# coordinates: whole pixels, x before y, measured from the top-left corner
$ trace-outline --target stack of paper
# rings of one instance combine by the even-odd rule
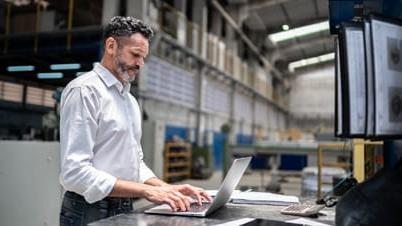
[[[206,193],[212,197],[215,197],[218,192],[218,190],[206,190]],[[242,191],[238,190],[234,190],[231,197],[236,194],[240,193]]]
[[[233,194],[231,198],[233,203],[250,204],[274,205],[283,206],[287,206],[293,204],[299,203],[299,198],[295,196],[292,196],[282,195],[266,192],[239,192],[241,193]]]

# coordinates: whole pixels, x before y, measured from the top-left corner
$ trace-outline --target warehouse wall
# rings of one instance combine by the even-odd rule
[[[333,127],[335,91],[334,92],[335,84],[334,67],[330,66],[310,71],[299,74],[291,81],[290,104],[289,108],[290,110],[291,118],[289,127],[313,128],[324,127]]]
[[[233,92],[231,85],[217,76],[207,74],[202,77],[201,93],[198,93],[199,82],[197,73],[175,65],[160,57],[151,56],[140,78],[141,107],[151,121],[157,121],[163,124],[177,126],[187,128],[197,128],[197,108],[202,111],[200,122],[201,131],[207,131],[220,132],[222,125],[230,121],[231,114],[234,122],[232,126],[235,136],[240,135],[250,137],[255,134],[254,127],[259,127],[263,130],[266,137],[275,138],[275,134],[278,130],[286,128],[286,116],[268,103],[252,96],[246,92],[236,88],[233,98],[231,96]],[[201,108],[198,103],[199,95],[202,95],[201,100]],[[230,106],[232,102],[235,106]]]
[[[0,141],[0,179],[2,182],[0,184],[0,224],[6,226],[25,226],[23,225],[38,226],[50,225],[57,226],[59,222],[59,215],[62,197],[62,188],[59,183],[60,162],[59,143],[55,142],[23,141]]]
[[[189,108],[183,107],[170,103],[157,100],[147,99],[142,101],[141,107],[148,117],[149,120],[156,120],[165,122],[167,124],[184,127],[189,127],[193,128],[196,127],[196,116],[194,112],[191,112]]]

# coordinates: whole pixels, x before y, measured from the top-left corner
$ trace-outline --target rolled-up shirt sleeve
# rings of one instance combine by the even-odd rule
[[[139,182],[142,183],[143,183],[149,179],[152,178],[156,177],[156,176],[151,169],[147,166],[143,160],[143,154],[142,147],[139,153],[140,155],[140,160],[139,177]]]
[[[148,167],[143,160],[141,160],[140,167],[139,179],[141,183],[143,183],[149,179],[152,178],[156,177],[154,173],[153,173],[151,169],[148,168]]]
[[[106,197],[112,190],[117,179],[113,176],[105,172],[95,169],[92,164],[92,160],[94,154],[93,150],[98,127],[97,123],[99,103],[95,96],[88,87],[75,87],[66,89],[62,97],[60,117],[61,170],[60,179],[61,184],[66,190],[75,192],[82,195],[88,203],[93,203]]]

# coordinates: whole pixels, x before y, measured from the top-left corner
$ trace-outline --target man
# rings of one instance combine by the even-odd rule
[[[64,197],[60,217],[60,225],[85,225],[90,222],[132,210],[132,198],[137,197],[144,198],[156,204],[167,203],[174,211],[185,211],[189,209],[191,196],[200,206],[203,200],[212,200],[202,189],[188,185],[170,185],[158,179],[142,160],[143,154],[140,142],[141,136],[141,124],[140,111],[137,101],[129,92],[131,83],[138,75],[148,53],[150,39],[153,35],[153,31],[141,21],[131,17],[113,17],[104,32],[104,51],[100,65],[96,64],[93,70],[79,77],[68,84],[62,94],[60,127],[61,135],[61,169],[60,182],[67,191]]]

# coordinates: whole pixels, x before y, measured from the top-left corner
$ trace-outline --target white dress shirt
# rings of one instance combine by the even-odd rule
[[[112,190],[117,179],[125,180],[142,183],[155,176],[143,161],[143,154],[140,142],[141,136],[141,113],[136,99],[129,93],[130,85],[123,86],[107,69],[100,64],[96,64],[93,70],[84,74],[70,82],[64,90],[62,95],[60,117],[61,169],[60,181],[65,189],[83,195],[87,202],[92,203],[105,198]]]

